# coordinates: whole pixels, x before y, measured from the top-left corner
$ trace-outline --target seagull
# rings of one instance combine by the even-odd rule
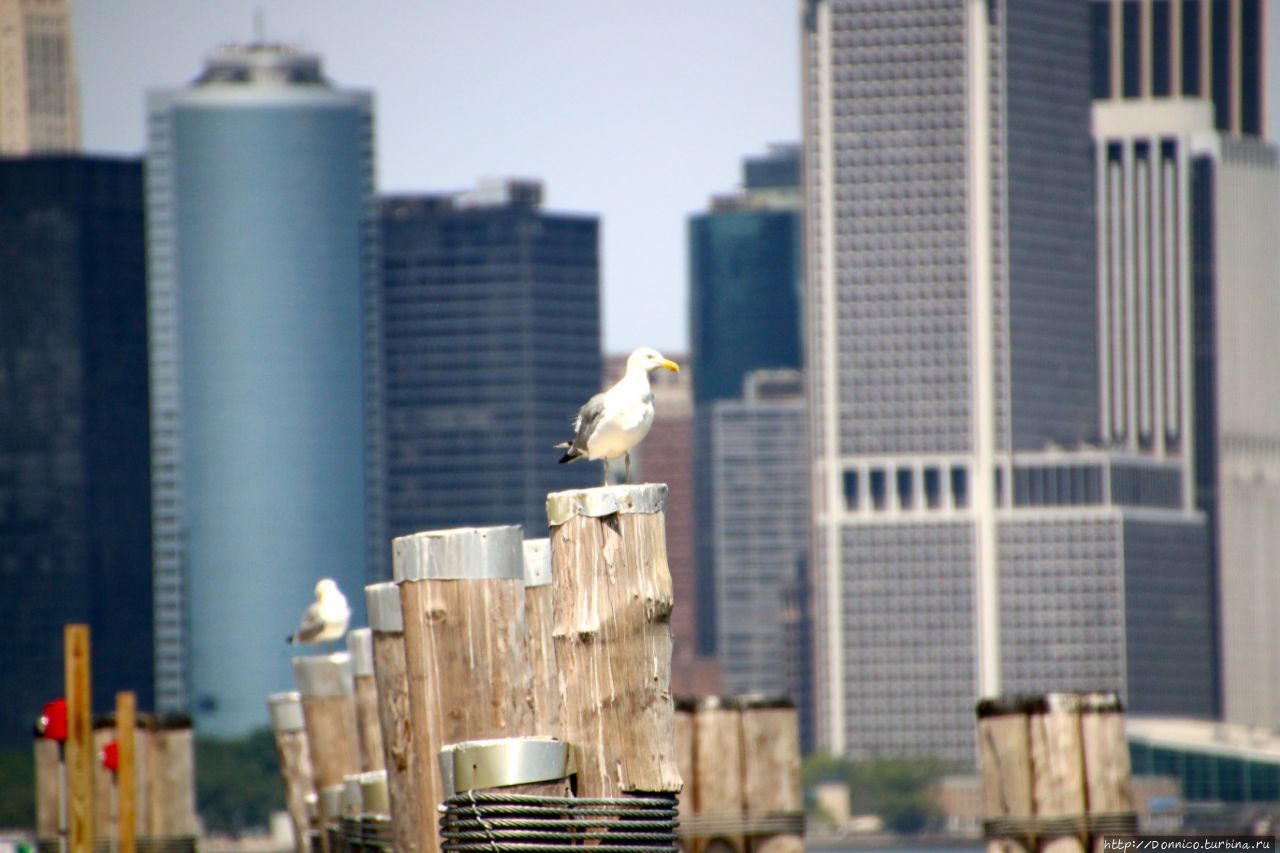
[[[302,617],[298,630],[286,638],[288,643],[319,643],[341,638],[347,630],[350,617],[350,610],[346,599],[332,579],[326,578],[319,581],[315,588],[316,601],[307,608]]]
[[[574,421],[575,437],[570,441],[555,446],[568,449],[558,462],[562,464],[584,458],[604,461],[604,485],[608,486],[608,462],[621,456],[625,458],[626,482],[630,482],[630,451],[647,435],[655,416],[654,403],[648,373],[659,367],[675,372],[680,370],[679,365],[661,355],[657,350],[646,347],[635,350],[628,358],[625,375],[612,387],[594,396],[581,407]]]

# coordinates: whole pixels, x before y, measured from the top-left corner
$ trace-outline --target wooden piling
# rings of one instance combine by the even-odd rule
[[[432,842],[422,847],[429,851],[439,847],[435,811],[443,792],[437,757],[445,744],[531,734],[533,715],[530,697],[530,671],[525,658],[524,565],[520,527],[488,527],[427,532],[396,538],[393,543],[393,571],[400,588],[412,734],[420,760],[417,775],[424,835],[429,828]]]
[[[336,821],[340,815],[330,809],[331,797],[326,797],[325,791],[335,787],[341,789],[345,775],[360,771],[357,724],[350,656],[344,652],[334,654],[299,657],[292,659],[295,682],[301,695],[304,721],[312,767],[313,783],[319,796],[323,853],[330,853],[327,829],[331,821]]]
[[[56,841],[59,836],[58,820],[60,799],[59,742],[38,736],[34,739],[35,795],[36,821],[36,837],[38,841]]]
[[[426,800],[419,786],[419,761],[415,739],[410,727],[409,695],[402,616],[399,587],[394,583],[379,583],[365,587],[368,616],[372,637],[374,672],[379,700],[378,709],[387,777],[387,792],[392,823],[394,849],[414,853],[419,850],[429,850],[434,831],[423,826],[419,811]]]
[[[678,793],[682,785],[674,754],[674,711],[670,688],[672,640],[669,622],[672,605],[672,589],[666,551],[664,517],[666,485],[644,484],[558,492],[547,497],[555,594],[555,623],[553,634],[562,687],[561,705],[563,738],[573,746],[579,797],[614,797],[629,793]]]
[[[136,695],[130,691],[119,691],[116,695],[116,737],[118,745],[119,767],[116,774],[117,808],[117,853],[135,853],[137,829],[137,804]]]
[[[748,841],[749,849],[755,853],[800,853],[804,850],[803,823],[803,799],[798,715],[793,703],[785,699],[744,697],[739,700],[742,737],[743,807],[752,827]]]
[[[1089,814],[1095,828],[1090,844],[1094,853],[1102,853],[1102,835],[1132,832],[1135,824],[1129,749],[1125,734],[1123,706],[1115,692],[1085,693],[1081,698],[1081,730],[1084,759],[1086,796]]]
[[[525,576],[525,624],[526,656],[532,671],[533,730],[535,734],[561,738],[559,676],[552,636],[554,621],[554,592],[552,584],[552,570],[549,538],[524,540],[523,545]]]
[[[68,738],[66,744],[67,810],[68,849],[73,853],[91,853],[93,844],[94,790],[93,780],[95,757],[93,746],[90,681],[90,640],[88,624],[69,624],[64,627],[65,685],[68,720]]]
[[[727,827],[699,840],[694,846],[694,851],[711,850],[731,850],[742,853],[746,850],[746,836],[739,830],[743,822],[744,795],[742,722],[741,713],[734,702],[716,697],[705,697],[699,701],[694,717],[694,778],[691,782],[697,796],[699,823]]]
[[[1076,693],[1049,693],[1028,716],[1029,737],[1032,772],[1033,812],[1039,820],[1060,824],[1058,832],[1045,834],[1039,845],[1040,853],[1083,853],[1086,832],[1085,817],[1087,806],[1085,795],[1084,755],[1081,741],[1080,700]],[[1075,832],[1070,832],[1069,825],[1076,826]]]
[[[361,771],[366,772],[384,769],[385,759],[378,710],[378,695],[373,656],[371,628],[361,628],[347,632],[348,649],[351,659],[357,720],[358,741]]]
[[[103,759],[107,745],[116,739],[116,727],[114,715],[96,715],[93,720],[93,775],[94,785],[93,818],[93,838],[98,839],[113,839],[116,835],[115,802],[117,794],[115,774],[104,766]]]
[[[1018,823],[1030,820],[1033,814],[1033,792],[1030,736],[1025,703],[1019,700],[984,699],[977,706],[979,744],[984,795],[984,810],[989,826],[988,853],[1033,853],[1024,836],[1013,829]]]
[[[190,717],[183,715],[168,716],[153,719],[148,763],[150,835],[165,837],[195,837],[199,831],[195,804],[194,753],[194,737]]]
[[[679,809],[681,820],[687,820],[698,813],[696,794],[694,762],[695,728],[694,722],[698,699],[691,697],[674,697],[674,744],[677,767],[684,784],[679,797]]]
[[[267,700],[272,729],[274,734],[284,790],[286,807],[293,827],[296,853],[310,853],[309,835],[310,827],[306,801],[307,795],[313,792],[313,777],[302,706],[301,694],[295,691],[270,694]]]

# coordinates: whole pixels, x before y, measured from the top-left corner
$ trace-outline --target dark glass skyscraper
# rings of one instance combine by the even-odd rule
[[[547,212],[540,209],[542,189],[535,181],[488,182],[471,193],[384,197],[379,204],[382,270],[386,520],[391,536],[454,526],[521,524],[529,537],[546,536],[545,496],[548,492],[599,483],[600,467],[592,462],[558,466],[554,444],[570,437],[572,417],[600,385],[599,223],[595,216]]]
[[[141,164],[136,160],[59,156],[45,159],[0,160],[0,456],[0,618],[6,637],[0,644],[0,742],[25,743],[42,703],[63,693],[62,625],[87,621],[91,629],[95,705],[102,711],[113,705],[115,690],[135,690],[141,709],[153,706],[152,592],[145,268]]]

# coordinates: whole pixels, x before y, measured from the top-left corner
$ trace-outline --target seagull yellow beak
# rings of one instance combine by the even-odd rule
[[[680,368],[678,364],[672,360],[666,359],[661,362],[660,366],[672,372],[679,372]]]

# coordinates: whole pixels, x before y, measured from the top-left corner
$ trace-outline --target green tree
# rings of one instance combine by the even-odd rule
[[[827,754],[815,754],[805,758],[803,766],[803,775],[806,791],[820,781],[842,781],[849,786],[851,811],[856,814],[876,814],[884,821],[887,828],[900,833],[919,832],[937,823],[941,813],[930,789],[931,785],[947,772],[947,766],[941,762],[929,759],[875,759],[855,761]]]
[[[34,756],[32,747],[15,748],[0,751],[0,827],[15,828],[35,828],[35,789]]]
[[[262,830],[268,827],[270,813],[284,808],[283,791],[274,738],[270,729],[262,728],[242,737],[229,739],[198,738],[196,744],[196,767],[197,807],[207,831],[237,835],[247,830]]]

